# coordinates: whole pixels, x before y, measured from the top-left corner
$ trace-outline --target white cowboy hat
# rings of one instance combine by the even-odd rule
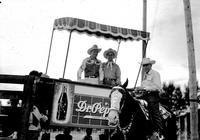
[[[142,65],[151,64],[155,64],[156,61],[154,60],[149,59],[151,58],[143,58],[141,65],[142,63]]]
[[[103,55],[104,55],[105,58],[107,58],[107,54],[109,53],[113,53],[115,55],[112,57],[116,58],[117,56],[117,51],[116,51],[111,48],[109,48],[109,49],[105,51]]]
[[[87,52],[90,56],[92,54],[90,53],[94,50],[98,50],[98,54],[101,50],[101,48],[98,48],[98,46],[96,44],[94,45],[90,48],[89,48]]]

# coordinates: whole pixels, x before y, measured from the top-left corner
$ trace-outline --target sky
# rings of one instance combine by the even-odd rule
[[[34,0],[1,0],[0,7],[0,74],[27,75],[32,70],[37,70],[45,73],[47,62],[53,25],[55,19],[65,17],[70,17],[79,18],[104,24],[120,27],[142,30],[142,4],[143,0],[103,0],[99,1],[95,0]],[[147,31],[150,32],[150,40],[147,47],[147,56],[157,61],[153,68],[160,72],[162,82],[173,82],[177,85],[182,87],[187,85],[189,77],[187,46],[185,25],[183,0],[169,0],[165,1],[153,0],[147,1]],[[92,37],[85,34],[72,33],[72,35],[66,69],[64,78],[76,81],[77,71],[83,59],[88,57],[87,51],[93,44],[97,44],[102,50],[97,57],[103,62],[107,60],[103,57],[103,53],[107,48],[112,48],[117,50],[118,42],[101,38]],[[142,55],[142,41],[128,41],[126,42],[121,42],[118,55],[117,62],[121,69],[122,75],[122,84],[128,77],[129,81],[129,87],[133,87],[135,83],[140,84],[140,77],[138,81],[136,79],[138,73]],[[69,35],[68,31],[55,31],[52,46],[51,56],[47,73],[51,78],[63,78],[63,72]],[[200,4],[200,0],[191,0],[191,4],[193,28],[197,80],[200,78],[200,49],[200,41],[198,37],[200,36],[200,14],[198,11]],[[8,87],[2,85],[0,87]]]

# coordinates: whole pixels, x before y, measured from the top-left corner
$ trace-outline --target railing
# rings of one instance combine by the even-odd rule
[[[26,140],[26,136],[28,128],[29,115],[31,108],[32,97],[33,93],[33,89],[34,77],[32,76],[28,76],[10,75],[0,75],[0,83],[2,88],[3,86],[1,85],[6,84],[16,84],[23,85],[23,89],[22,91],[12,90],[0,90],[0,99],[18,99],[22,100],[22,105],[21,107],[22,113],[20,125],[19,131],[19,135],[18,139],[21,140]],[[6,116],[6,110],[4,107],[0,107],[0,113],[2,117]]]
[[[177,117],[177,130],[178,128],[177,135],[177,139],[180,140],[188,140],[190,137],[190,116],[189,116],[190,114],[186,111],[184,112]]]
[[[181,113],[180,114],[177,118],[177,128],[178,126],[177,139],[180,140],[190,140],[191,135],[191,131],[190,118],[190,110],[188,107],[188,109]],[[198,121],[198,131],[200,135],[200,124]],[[198,116],[200,116],[200,110],[198,110]]]

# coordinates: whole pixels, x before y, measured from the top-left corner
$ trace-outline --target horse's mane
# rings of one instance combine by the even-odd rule
[[[121,119],[121,123],[122,127],[131,121],[131,118],[133,118],[135,113],[140,112],[141,115],[142,111],[140,107],[139,103],[130,93],[127,88],[128,83],[128,79],[123,85],[118,85],[117,90],[118,88],[118,91],[122,94],[122,98],[120,104],[121,110],[119,116]],[[114,87],[115,89],[117,88],[115,87]]]

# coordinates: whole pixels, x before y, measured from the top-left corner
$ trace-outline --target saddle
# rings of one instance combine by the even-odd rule
[[[139,103],[140,107],[144,114],[147,120],[149,120],[149,112],[147,106],[148,108],[148,104],[147,101],[146,101],[142,99],[137,99]],[[172,114],[168,111],[164,108],[166,107],[163,107],[160,103],[159,107],[160,113],[162,117],[164,120],[168,118],[171,118]]]
[[[172,116],[172,114],[168,111],[164,108],[166,107],[163,107],[160,103],[159,108],[159,109],[163,119],[165,120],[165,119],[173,117]]]
[[[147,106],[148,108],[148,104],[147,101],[142,98],[146,95],[144,94],[147,94],[147,91],[142,89],[143,90],[140,90],[136,92],[134,91],[135,92],[131,92],[132,97],[139,102],[139,104],[147,120],[149,120],[149,112]],[[164,107],[162,106],[164,105],[159,104],[159,108],[160,112],[161,115],[164,120],[168,118],[168,117],[171,118],[172,114]]]
[[[142,99],[138,99],[136,100],[140,102],[139,103],[140,107],[143,112],[145,116],[146,120],[149,120],[149,112],[147,108],[148,104],[147,101],[146,101]]]

